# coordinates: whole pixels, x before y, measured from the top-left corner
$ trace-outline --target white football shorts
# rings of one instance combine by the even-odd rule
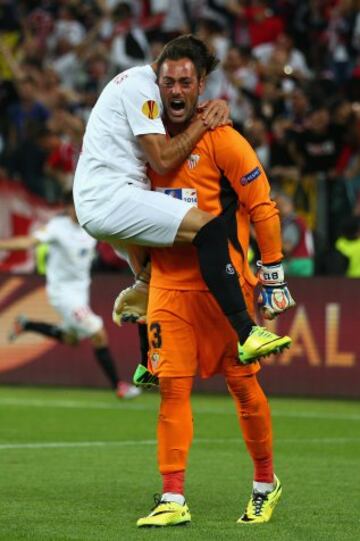
[[[131,244],[160,247],[173,245],[179,227],[186,214],[195,205],[162,193],[129,186],[120,188],[108,203],[106,209],[101,208],[94,211],[94,217],[82,226],[90,235],[99,240],[106,240],[110,242],[114,240],[122,240]]]
[[[76,335],[78,339],[88,338],[100,331],[104,326],[102,318],[95,314],[87,304],[80,302],[75,299],[65,299],[61,301],[49,298],[49,300],[54,309],[58,312],[62,319],[60,326],[65,332],[70,332]]]

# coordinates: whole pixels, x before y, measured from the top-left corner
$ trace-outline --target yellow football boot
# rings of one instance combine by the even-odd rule
[[[237,523],[248,524],[264,523],[269,521],[282,493],[282,486],[279,479],[274,475],[276,484],[274,489],[270,492],[265,493],[265,494],[253,491],[250,500],[244,513],[237,521]]]
[[[188,507],[185,502],[183,506],[175,502],[163,502],[158,498],[155,502],[156,504],[150,514],[145,517],[140,518],[136,523],[137,527],[156,527],[179,526],[185,525],[191,522],[191,515]]]
[[[263,327],[257,326],[253,326],[250,334],[246,340],[242,345],[239,342],[238,347],[239,362],[243,364],[248,364],[265,356],[272,354],[280,353],[284,349],[290,347],[292,342],[291,338],[287,336],[281,337],[275,334]]]

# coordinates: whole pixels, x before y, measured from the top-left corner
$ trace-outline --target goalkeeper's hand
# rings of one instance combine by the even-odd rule
[[[125,322],[138,323],[146,323],[146,317],[148,301],[148,284],[140,280],[136,280],[133,285],[120,292],[120,293],[115,300],[113,308],[112,317],[114,323],[120,326]]]
[[[263,265],[261,261],[256,263],[259,268],[258,275],[261,287],[258,299],[258,303],[265,319],[273,319],[281,313],[295,306],[296,304],[284,280],[284,271],[281,263],[272,265]]]

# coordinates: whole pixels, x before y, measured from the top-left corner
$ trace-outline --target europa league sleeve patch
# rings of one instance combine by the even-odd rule
[[[159,107],[156,101],[152,100],[147,100],[149,101],[144,102],[142,106],[142,112],[147,118],[152,119],[157,119],[159,116]]]

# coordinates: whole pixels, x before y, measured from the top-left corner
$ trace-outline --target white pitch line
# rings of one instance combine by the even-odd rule
[[[70,448],[77,448],[106,447],[115,446],[119,447],[157,445],[156,440],[151,439],[149,440],[135,440],[113,441],[100,441],[66,442],[48,442],[26,443],[6,443],[0,444],[0,450],[23,449],[47,449]],[[289,443],[298,444],[299,442],[312,444],[346,444],[352,442],[360,442],[360,438],[281,438],[276,439],[276,443]],[[196,438],[192,444],[242,444],[242,440],[240,436],[237,438]]]
[[[107,402],[91,401],[84,401],[49,399],[26,399],[8,398],[2,397],[0,400],[0,406],[31,407],[47,408],[80,409],[108,410],[127,411],[141,411],[156,412],[158,408],[136,403],[130,403],[123,401],[112,404]],[[360,421],[360,414],[332,413],[324,412],[278,411],[272,407],[272,417],[311,419],[318,419],[348,421]],[[193,408],[195,414],[234,415],[236,411],[230,407],[229,409],[220,409],[208,407],[196,406]]]
[[[0,445],[0,450],[13,449],[32,449],[63,448],[71,448],[94,447],[121,446],[120,447],[126,446],[147,445],[156,445],[156,440],[131,440],[129,441],[124,441],[114,442],[108,441],[76,442],[54,442],[32,443],[1,444]]]

